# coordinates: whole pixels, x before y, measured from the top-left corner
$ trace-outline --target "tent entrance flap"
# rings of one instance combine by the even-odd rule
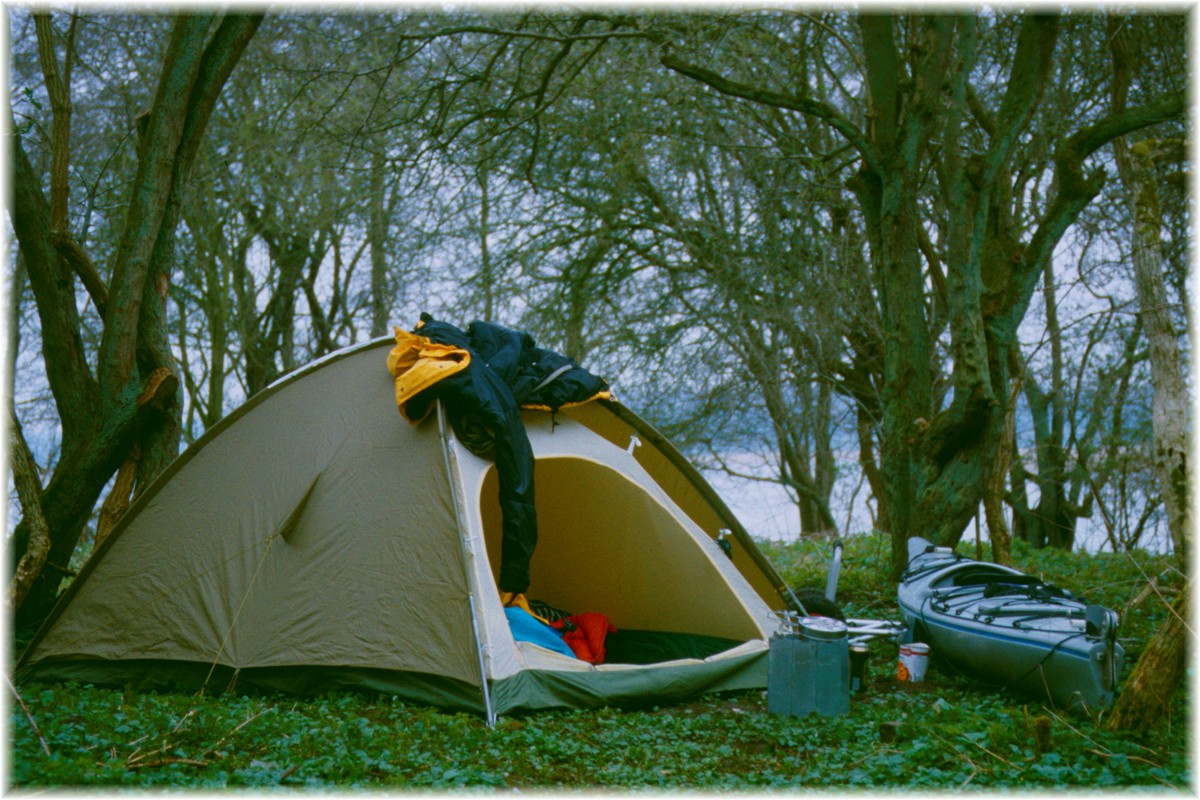
[[[678,515],[616,468],[587,458],[551,457],[537,459],[534,472],[539,530],[538,547],[532,560],[529,597],[573,613],[596,612],[606,615],[618,630],[658,631],[712,637],[739,642],[761,637],[761,630],[697,538]],[[489,469],[482,482],[480,510],[489,559],[494,571],[499,558],[501,532],[495,469]]]

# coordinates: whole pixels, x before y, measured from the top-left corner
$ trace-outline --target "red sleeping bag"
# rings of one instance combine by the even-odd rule
[[[608,632],[617,632],[604,614],[587,612],[575,615],[550,623],[553,628],[564,631],[563,640],[579,659],[594,664],[605,663],[605,638]]]

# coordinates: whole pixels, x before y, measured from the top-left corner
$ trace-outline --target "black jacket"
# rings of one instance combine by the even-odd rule
[[[475,454],[495,459],[499,483],[499,501],[503,517],[499,590],[523,594],[528,588],[530,563],[538,539],[533,476],[534,457],[520,415],[521,406],[542,407],[554,412],[566,404],[584,402],[607,390],[607,383],[562,354],[536,347],[531,335],[486,322],[472,321],[465,331],[423,313],[415,333],[436,342],[464,349],[471,354],[468,368],[442,379],[409,401],[410,416],[420,417],[433,401],[441,400],[458,438]]]

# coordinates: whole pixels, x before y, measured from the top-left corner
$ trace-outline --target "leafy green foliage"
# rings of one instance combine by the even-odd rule
[[[9,706],[11,785],[28,788],[62,786],[380,788],[694,788],[717,789],[910,787],[916,789],[967,787],[1171,787],[1185,792],[1192,782],[1184,695],[1157,731],[1142,739],[1104,732],[1097,717],[1059,715],[1023,698],[983,689],[933,670],[923,684],[898,684],[894,679],[895,647],[875,643],[869,664],[867,691],[853,696],[850,714],[837,718],[769,715],[762,692],[704,698],[690,704],[636,711],[608,709],[550,713],[503,719],[492,729],[479,717],[408,705],[392,698],[338,693],[304,700],[274,695],[224,696],[142,693],[77,685],[21,685],[20,693],[51,752],[47,756],[19,703]],[[1023,567],[1119,609],[1139,588],[1128,559],[1028,552],[1017,550]],[[886,591],[872,574],[886,571],[886,549],[866,535],[849,542],[841,581],[850,609],[887,617]],[[823,585],[829,546],[806,544],[769,549],[786,577],[803,585]],[[1161,603],[1145,602],[1131,621],[1127,647],[1146,640]],[[1167,562],[1140,555],[1140,566],[1150,577],[1164,572]],[[1048,728],[1048,745],[1036,745],[1036,724]]]

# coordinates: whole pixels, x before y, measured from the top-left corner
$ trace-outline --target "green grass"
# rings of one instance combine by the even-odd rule
[[[1191,791],[1187,697],[1179,696],[1161,726],[1144,738],[1106,733],[1095,717],[1056,715],[1025,699],[978,687],[933,670],[923,684],[907,685],[894,681],[895,647],[876,644],[872,652],[867,691],[853,698],[850,713],[840,718],[782,717],[767,713],[762,692],[704,698],[687,704],[636,711],[604,710],[548,713],[503,719],[492,729],[479,717],[413,706],[385,697],[339,694],[307,699],[257,695],[199,696],[181,693],[145,693],[75,685],[21,685],[20,692],[49,749],[47,756],[19,704],[10,704],[9,784],[18,787],[228,787],[602,789],[910,788],[916,790],[966,788],[1169,788]],[[1140,569],[1125,557],[1098,557],[1018,551],[1022,566],[1092,599],[1120,609],[1148,576],[1166,571],[1167,561],[1139,555]],[[848,544],[840,591],[852,613],[879,617],[894,614],[890,591],[878,579],[886,550],[875,537],[861,537]],[[823,585],[829,546],[807,543],[769,549],[784,575],[799,585]],[[1122,635],[1132,661],[1162,615],[1162,603],[1147,602],[1132,613]],[[1036,753],[1032,728],[1038,716],[1050,722],[1051,749]]]

